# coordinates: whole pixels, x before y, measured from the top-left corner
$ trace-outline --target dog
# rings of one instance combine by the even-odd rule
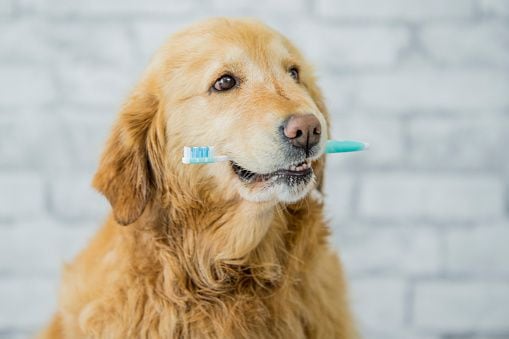
[[[92,184],[112,205],[112,213],[84,251],[64,268],[57,312],[39,337],[51,338],[356,338],[357,334],[349,307],[345,279],[339,259],[328,244],[329,228],[324,220],[321,193],[323,185],[324,157],[323,153],[329,130],[329,117],[311,67],[287,38],[258,21],[247,19],[214,18],[194,25],[172,36],[154,56],[138,84],[119,112]],[[182,164],[183,146],[212,145],[220,153],[228,156],[229,161],[203,165]]]

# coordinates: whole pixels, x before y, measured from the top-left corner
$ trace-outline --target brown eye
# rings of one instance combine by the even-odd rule
[[[217,80],[216,81],[213,86],[214,90],[219,91],[224,91],[228,90],[232,88],[236,85],[236,81],[232,76],[228,75],[223,75]]]
[[[296,81],[299,81],[299,72],[297,68],[295,67],[291,67],[293,68],[290,68],[288,72],[289,72],[290,76]]]

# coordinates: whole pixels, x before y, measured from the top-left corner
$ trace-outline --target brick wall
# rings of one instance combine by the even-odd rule
[[[0,338],[23,338],[43,324],[54,310],[60,265],[82,247],[107,213],[108,203],[88,186],[101,149],[117,110],[152,53],[169,33],[199,18],[212,15],[252,15],[260,18],[292,38],[316,65],[333,119],[334,137],[370,140],[374,148],[368,153],[330,157],[328,165],[328,211],[334,230],[333,244],[340,250],[350,278],[352,302],[365,338],[384,339],[509,339],[509,108],[509,0],[280,0],[276,1],[218,0],[1,0],[0,5]]]

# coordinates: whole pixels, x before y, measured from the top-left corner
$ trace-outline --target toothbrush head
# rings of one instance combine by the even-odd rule
[[[184,152],[182,160],[183,164],[205,164],[228,160],[226,156],[215,156],[214,146],[203,146],[201,147],[184,147]]]
[[[211,163],[215,162],[214,159],[214,147],[211,146],[207,147],[184,147],[184,154],[182,160],[183,164],[200,164]]]

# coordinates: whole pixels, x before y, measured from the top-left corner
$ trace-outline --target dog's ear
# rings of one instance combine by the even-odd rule
[[[162,162],[155,157],[161,153],[156,144],[161,141],[153,136],[155,117],[159,107],[158,95],[151,93],[149,84],[143,82],[132,94],[120,112],[117,121],[114,126],[93,181],[93,186],[108,199],[113,209],[113,216],[120,225],[127,225],[132,223],[140,217],[146,206],[153,197],[155,190],[157,169],[153,168]]]

